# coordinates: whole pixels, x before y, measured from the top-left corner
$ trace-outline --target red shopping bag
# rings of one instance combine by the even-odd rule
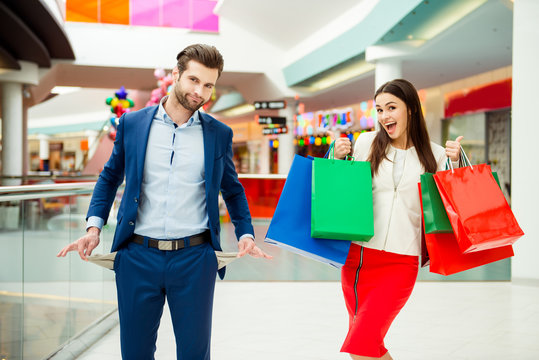
[[[430,259],[430,264],[429,271],[443,275],[451,275],[466,270],[514,256],[513,250],[511,245],[464,254],[460,250],[455,233],[445,233],[425,234],[423,227],[422,230],[422,236],[424,236],[426,245]],[[419,183],[419,195],[421,199],[421,189]]]
[[[457,238],[461,252],[466,253],[501,247],[512,244],[524,234],[517,222],[501,190],[493,177],[490,166],[485,164],[481,164],[437,172],[434,176],[435,181],[438,188],[454,232]]]

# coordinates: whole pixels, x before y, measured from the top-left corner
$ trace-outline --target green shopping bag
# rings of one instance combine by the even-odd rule
[[[374,234],[372,186],[371,168],[369,162],[339,160],[332,157],[330,159],[320,158],[315,158],[313,162],[312,175],[311,229],[311,237],[318,238],[358,241],[368,241]],[[334,151],[333,146],[330,152]]]
[[[425,231],[426,234],[445,233],[452,233],[453,231],[443,203],[442,201],[432,173],[425,173],[420,176],[422,205]]]
[[[425,173],[420,176],[421,188],[421,194],[423,214],[424,224],[426,234],[447,233],[452,233],[453,231],[444,205],[442,201],[432,173]],[[496,172],[492,172],[492,173],[499,186],[498,176]],[[462,161],[465,166],[469,166],[467,159],[463,159]],[[446,170],[450,167],[449,160],[447,160],[446,166]]]

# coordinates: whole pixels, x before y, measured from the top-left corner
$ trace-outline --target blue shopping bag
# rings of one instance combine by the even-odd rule
[[[307,257],[339,268],[343,266],[347,257],[351,242],[349,241],[314,238],[311,237],[311,208],[312,168],[313,160],[295,154],[288,176],[266,235],[265,242]]]

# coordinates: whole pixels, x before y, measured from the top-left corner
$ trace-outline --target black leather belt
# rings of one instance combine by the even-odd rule
[[[205,232],[195,235],[177,239],[165,240],[160,240],[151,238],[147,238],[148,243],[148,247],[157,248],[155,249],[170,251],[182,249],[186,247],[199,245],[205,242],[210,241],[210,235],[209,231],[205,231]],[[140,235],[135,234],[131,237],[131,241],[135,243],[143,245],[145,237]]]

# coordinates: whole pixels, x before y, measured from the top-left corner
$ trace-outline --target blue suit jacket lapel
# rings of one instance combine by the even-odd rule
[[[215,150],[216,132],[213,123],[214,120],[209,116],[199,111],[199,117],[201,121],[203,132],[204,149],[204,153],[205,173],[206,195],[208,195],[208,191],[210,187],[214,164],[215,156]]]
[[[147,111],[143,112],[140,117],[136,121],[136,136],[135,143],[136,141],[137,173],[137,182],[140,184],[142,181],[145,158],[149,135],[151,125],[156,113],[158,109],[158,106],[147,108]]]

